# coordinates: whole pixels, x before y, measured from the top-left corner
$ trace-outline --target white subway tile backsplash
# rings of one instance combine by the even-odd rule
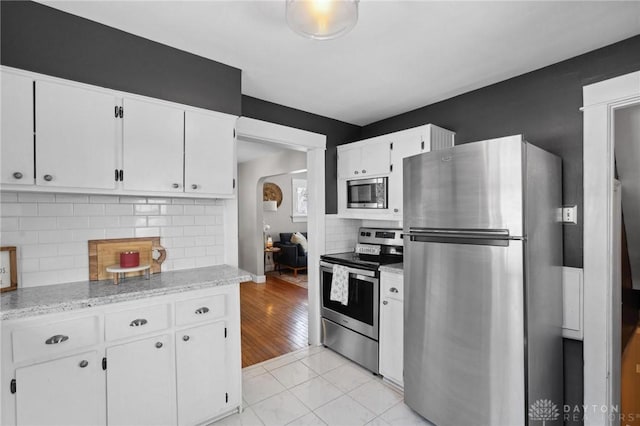
[[[89,218],[89,228],[116,228],[121,226],[120,219],[118,216],[93,216]]]
[[[135,237],[150,237],[159,236],[160,234],[160,228],[158,227],[149,227],[145,228],[135,228],[135,229],[134,233]]]
[[[0,234],[1,245],[8,245],[31,244],[38,244],[39,231],[3,231],[1,235]]]
[[[19,220],[19,225],[21,230],[48,230],[55,229],[57,224],[55,217],[21,217]]]
[[[158,205],[157,205],[138,204],[134,206],[134,214],[137,215],[159,215],[160,213],[160,206]]]
[[[92,203],[111,204],[115,204],[119,203],[119,197],[117,196],[103,195],[93,195],[89,197],[89,202]]]
[[[79,217],[76,216],[72,217],[57,217],[57,229],[66,229],[68,230],[73,229],[85,229],[89,227],[89,217]]]
[[[75,204],[80,203],[89,203],[89,195],[73,194],[55,194],[55,201],[59,203],[71,203]]]
[[[27,203],[32,202],[55,202],[55,194],[51,193],[30,193],[26,192],[24,193],[18,193],[18,201],[22,203],[25,202]]]
[[[74,213],[73,204],[67,203],[38,203],[37,206],[38,216],[52,217],[55,216],[59,217],[62,216],[73,216]]]
[[[74,204],[74,216],[101,216],[105,215],[105,204]]]
[[[109,239],[118,238],[133,238],[135,235],[135,228],[111,228],[105,230],[105,238]]]
[[[38,204],[34,203],[8,203],[3,202],[0,206],[0,215],[5,217],[12,216],[38,216]]]
[[[65,242],[72,241],[72,233],[68,230],[48,230],[44,231],[38,231],[38,242],[42,244]]]
[[[192,216],[188,216],[182,215],[184,216],[172,216],[172,224],[176,226],[187,226],[194,225],[195,221],[194,217]]]
[[[205,206],[199,205],[185,205],[184,208],[184,214],[187,215],[204,215],[205,213]]]
[[[182,205],[161,205],[160,208],[160,214],[165,215],[183,215],[184,213],[184,206]]]
[[[166,216],[150,216],[147,218],[148,224],[148,226],[168,226],[172,224],[172,221],[170,217]]]
[[[150,198],[103,195],[16,193],[0,191],[0,224],[2,244],[18,246],[19,277],[20,287],[28,287],[84,280],[88,279],[88,250],[87,241],[92,239],[161,236],[161,244],[167,248],[167,259],[163,265],[163,270],[180,269],[218,264],[224,261],[224,219],[223,202],[219,200],[176,199],[156,197]]]
[[[133,215],[134,208],[132,204],[106,204],[105,207],[105,215],[113,215],[117,216],[126,215]]]

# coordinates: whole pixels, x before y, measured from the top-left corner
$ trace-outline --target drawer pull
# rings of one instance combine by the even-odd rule
[[[393,287],[391,287],[390,290],[391,293],[397,293],[399,292],[397,288]]]
[[[189,335],[184,335],[183,337],[183,341],[189,341],[190,337]]]
[[[199,315],[208,313],[209,312],[209,308],[207,307],[202,307],[195,310],[195,314]]]
[[[384,302],[383,300],[383,305],[387,305],[388,303],[389,302],[385,300]]]
[[[66,341],[69,340],[69,337],[65,335],[54,335],[45,341],[46,344],[50,345],[54,344],[58,344]]]
[[[88,362],[87,360],[83,360],[79,363],[79,367],[82,368],[84,368],[88,366]]]
[[[163,347],[163,343],[161,342],[157,342],[155,345],[155,347],[159,349]]]
[[[132,327],[137,327],[142,326],[148,323],[149,322],[145,319],[134,319],[129,325]]]

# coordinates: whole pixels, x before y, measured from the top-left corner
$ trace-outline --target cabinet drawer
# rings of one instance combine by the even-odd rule
[[[99,318],[95,316],[46,324],[25,328],[15,329],[12,333],[12,341],[14,362],[20,362],[25,360],[42,358],[67,352],[75,349],[93,345],[98,343],[100,337]]]
[[[176,326],[185,325],[222,317],[226,315],[226,294],[222,294],[212,296],[190,299],[176,303]]]
[[[396,299],[402,301],[404,297],[403,290],[403,276],[399,274],[391,273],[386,273],[381,276],[381,298],[389,298]]]
[[[105,332],[106,340],[114,340],[136,336],[166,329],[170,327],[169,312],[170,307],[166,304],[161,304],[118,312],[105,314]]]

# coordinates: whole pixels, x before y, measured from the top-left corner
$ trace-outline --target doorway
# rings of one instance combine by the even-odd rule
[[[584,291],[584,407],[599,407],[585,414],[584,425],[620,424],[622,419],[614,413],[619,413],[621,400],[621,359],[622,355],[621,308],[621,218],[615,181],[615,159],[614,152],[616,145],[616,114],[628,108],[640,105],[640,71],[583,87],[584,108]]]
[[[307,225],[308,243],[308,291],[301,287],[294,286],[308,297],[306,305],[306,321],[295,320],[289,323],[306,328],[306,344],[315,345],[320,344],[319,298],[319,257],[324,250],[324,164],[326,136],[252,119],[243,117],[238,120],[237,131],[237,142],[242,143],[253,143],[279,152],[264,157],[264,161],[273,161],[276,166],[271,168],[269,173],[252,170],[256,177],[243,181],[250,186],[243,191],[243,182],[239,172],[238,193],[238,213],[239,267],[249,272],[255,282],[265,282],[264,266],[265,252],[263,219],[264,207],[261,201],[263,189],[258,183],[265,175],[272,176],[286,174],[292,171],[307,169],[308,205]],[[270,283],[252,285],[261,286],[260,291],[265,291]],[[257,343],[257,347],[266,347],[268,342]],[[292,152],[296,153],[289,160],[283,159]],[[264,309],[276,309],[276,305],[271,304]],[[294,156],[303,160],[291,160]],[[271,293],[271,297],[279,297],[275,293]]]

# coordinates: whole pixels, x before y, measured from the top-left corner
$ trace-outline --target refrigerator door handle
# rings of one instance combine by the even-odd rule
[[[485,230],[445,229],[411,228],[410,232],[404,235],[414,242],[449,243],[500,246],[508,247],[511,240],[522,240],[523,238],[509,236],[508,230]]]

